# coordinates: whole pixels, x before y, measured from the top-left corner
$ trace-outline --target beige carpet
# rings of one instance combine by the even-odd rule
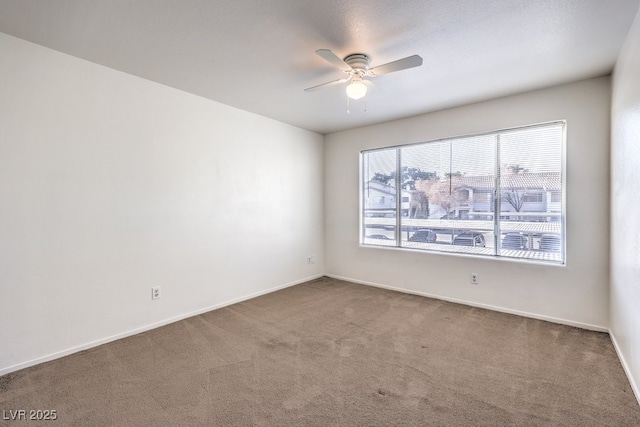
[[[0,425],[155,426],[237,425],[246,426],[421,426],[430,425],[453,426],[549,425],[558,426],[640,426],[640,411],[608,335],[435,300],[322,278],[34,367],[0,377]],[[8,421],[9,410],[57,410],[56,422]]]

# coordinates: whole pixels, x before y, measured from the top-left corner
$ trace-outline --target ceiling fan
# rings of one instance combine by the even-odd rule
[[[319,49],[315,51],[319,56],[340,69],[346,74],[345,78],[310,87],[304,90],[309,92],[326,87],[348,82],[352,82],[346,88],[347,96],[352,99],[360,99],[366,95],[367,89],[365,77],[373,77],[423,65],[423,59],[418,55],[414,55],[371,68],[369,68],[370,62],[370,58],[366,54],[358,53],[347,55],[344,59],[340,59],[335,53],[328,49]]]

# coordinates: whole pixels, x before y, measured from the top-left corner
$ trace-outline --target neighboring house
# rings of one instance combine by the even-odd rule
[[[436,181],[416,181],[416,188],[426,194],[429,199],[430,209],[429,219],[451,218],[488,220],[492,218],[495,209],[494,188],[494,176],[455,176],[450,179]],[[500,207],[501,217],[514,220],[523,219],[530,221],[546,221],[558,218],[561,210],[561,175],[557,172],[533,173],[526,172],[517,174],[502,174],[501,179],[501,194]],[[550,214],[545,216],[539,214]]]
[[[364,206],[365,216],[376,217],[395,216],[396,204],[396,190],[395,186],[382,183],[378,181],[372,180],[365,184],[364,193]],[[411,193],[402,189],[401,195],[402,199],[401,201],[402,215],[407,216],[409,212]]]

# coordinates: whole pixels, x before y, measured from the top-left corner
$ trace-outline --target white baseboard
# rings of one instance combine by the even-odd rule
[[[628,364],[618,344],[614,333],[609,329],[609,334],[618,357],[620,361],[626,375],[628,379],[632,390],[637,400],[640,406],[640,389],[634,379]]]
[[[485,304],[434,294],[390,286],[372,282],[365,281],[329,274],[324,274],[328,277],[379,288],[436,299],[490,310],[510,314],[566,325],[599,332],[605,332],[609,333],[609,329],[605,327],[563,319],[522,311],[510,309],[502,307]]]
[[[254,293],[200,309],[146,325],[127,331],[63,350],[4,368],[0,368],[0,376],[39,364],[53,360],[124,338],[131,336],[169,324],[191,317],[228,306],[254,298],[283,289],[325,276],[323,274],[319,274]]]

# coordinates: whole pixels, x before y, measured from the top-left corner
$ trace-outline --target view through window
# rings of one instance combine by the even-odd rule
[[[564,194],[563,177],[564,121],[507,130],[487,134],[461,137],[362,152],[362,244],[515,258],[564,263]]]

